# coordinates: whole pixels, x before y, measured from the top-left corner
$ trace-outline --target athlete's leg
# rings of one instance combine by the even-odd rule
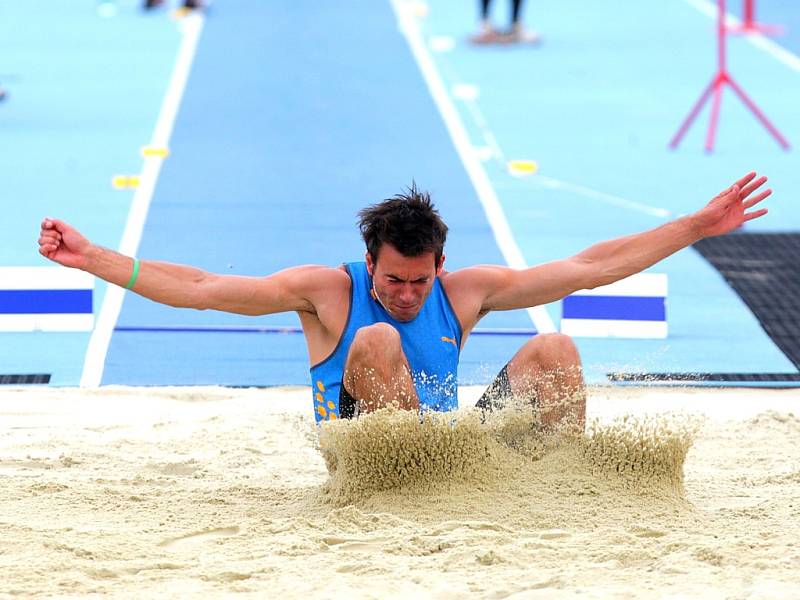
[[[527,342],[514,356],[508,364],[508,375],[510,386],[514,394],[534,400],[540,412],[542,424],[546,429],[566,419],[571,419],[582,428],[585,422],[586,392],[581,363],[577,348],[570,337],[562,334],[552,333],[537,335]]]
[[[500,371],[493,381],[487,388],[476,403],[476,407],[486,411],[493,411],[501,409],[507,405],[513,398],[508,375],[508,363]],[[534,406],[536,403],[535,398],[529,398]]]
[[[343,384],[347,393],[359,403],[359,412],[369,412],[392,405],[405,410],[419,410],[419,402],[413,383],[408,362],[403,352],[399,333],[390,324],[378,323],[358,330],[351,345],[345,366]]]
[[[485,410],[493,410],[504,406],[512,396],[526,399],[539,410],[542,426],[548,428],[568,419],[582,429],[585,422],[585,406],[586,394],[579,354],[572,339],[562,334],[539,334],[526,343],[503,369],[478,402],[476,406]]]

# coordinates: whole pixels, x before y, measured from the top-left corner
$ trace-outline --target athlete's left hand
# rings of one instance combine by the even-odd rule
[[[756,172],[750,172],[739,180],[732,186],[719,194],[693,216],[695,225],[702,237],[708,237],[722,235],[741,227],[745,222],[761,217],[769,211],[765,208],[750,211],[750,209],[770,195],[773,191],[768,188],[752,196],[767,180],[766,176],[756,177]]]

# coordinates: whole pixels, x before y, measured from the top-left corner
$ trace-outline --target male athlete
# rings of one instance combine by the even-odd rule
[[[46,217],[39,237],[40,254],[59,264],[80,269],[160,303],[180,307],[254,315],[291,311],[298,312],[307,343],[311,367],[311,381],[317,421],[352,417],[392,404],[408,410],[449,410],[457,407],[456,376],[459,353],[475,324],[490,311],[520,309],[554,302],[577,290],[606,285],[639,272],[703,238],[725,234],[766,213],[766,209],[749,210],[772,193],[769,189],[755,193],[767,180],[750,172],[697,212],[645,232],[599,243],[572,257],[521,270],[484,264],[449,272],[444,271],[446,227],[427,195],[414,188],[359,212],[361,233],[366,245],[365,261],[333,267],[310,265],[293,267],[262,278],[212,274],[190,266],[134,259],[91,243],[67,223]],[[542,426],[551,427],[570,414],[582,425],[585,413],[585,390],[578,351],[569,336],[552,333],[533,336],[509,361],[478,403],[487,410],[513,396],[526,399],[540,408]]]

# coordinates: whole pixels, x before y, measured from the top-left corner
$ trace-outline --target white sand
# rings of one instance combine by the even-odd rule
[[[358,422],[338,438],[337,469],[331,479],[319,450],[307,388],[271,390],[105,388],[97,391],[0,388],[0,597],[112,595],[121,597],[250,596],[257,597],[580,598],[797,598],[800,591],[800,390],[736,390],[592,389],[587,413],[604,424],[594,441],[563,442],[544,451],[518,453],[496,442],[512,430],[497,435],[470,418],[420,427],[380,420]],[[648,428],[640,416],[676,410],[707,415],[689,448],[680,426],[669,432],[661,422]],[[381,448],[402,448],[394,487],[384,485],[393,468],[386,457],[359,462],[344,451],[358,446],[362,457]],[[431,460],[420,458],[420,447],[436,449]],[[621,426],[613,418],[627,414],[640,415]],[[470,389],[461,398],[475,398],[481,391]]]

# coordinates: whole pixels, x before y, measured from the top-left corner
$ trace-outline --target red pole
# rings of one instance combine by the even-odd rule
[[[730,79],[727,82],[742,101],[758,120],[776,140],[784,150],[789,150],[790,146],[788,142],[772,123],[766,117],[750,98],[746,95],[739,85],[734,80]]]
[[[726,73],[726,37],[727,31],[725,25],[725,21],[726,5],[725,0],[718,0],[718,21],[717,25],[718,41],[718,67],[719,73],[725,75]]]
[[[746,29],[753,29],[755,22],[754,0],[744,0],[743,13],[743,27]]]
[[[755,13],[755,0],[743,0],[742,19],[741,23],[736,26],[732,26],[728,28],[731,33],[740,34],[747,34],[782,35],[785,31],[784,27],[777,25],[765,25],[756,22]]]
[[[718,65],[716,74],[688,114],[669,144],[670,149],[676,149],[682,139],[706,102],[711,98],[711,110],[709,126],[706,136],[705,149],[708,153],[713,151],[719,121],[723,91],[725,86],[729,85],[740,99],[762,125],[775,139],[784,150],[789,150],[789,144],[738,84],[733,80],[727,71],[726,43],[728,30],[725,26],[725,0],[717,0],[718,9],[717,38],[718,45],[717,50]]]
[[[716,88],[717,80],[715,77],[710,83],[701,95],[682,124],[679,129],[673,137],[669,144],[670,149],[676,149],[685,134],[700,112],[705,103]]]
[[[728,77],[726,70],[726,43],[727,31],[725,25],[726,4],[725,0],[718,0],[717,39],[718,68],[713,91],[713,95],[709,125],[707,132],[705,148],[706,152],[712,152],[717,129],[724,85]]]

